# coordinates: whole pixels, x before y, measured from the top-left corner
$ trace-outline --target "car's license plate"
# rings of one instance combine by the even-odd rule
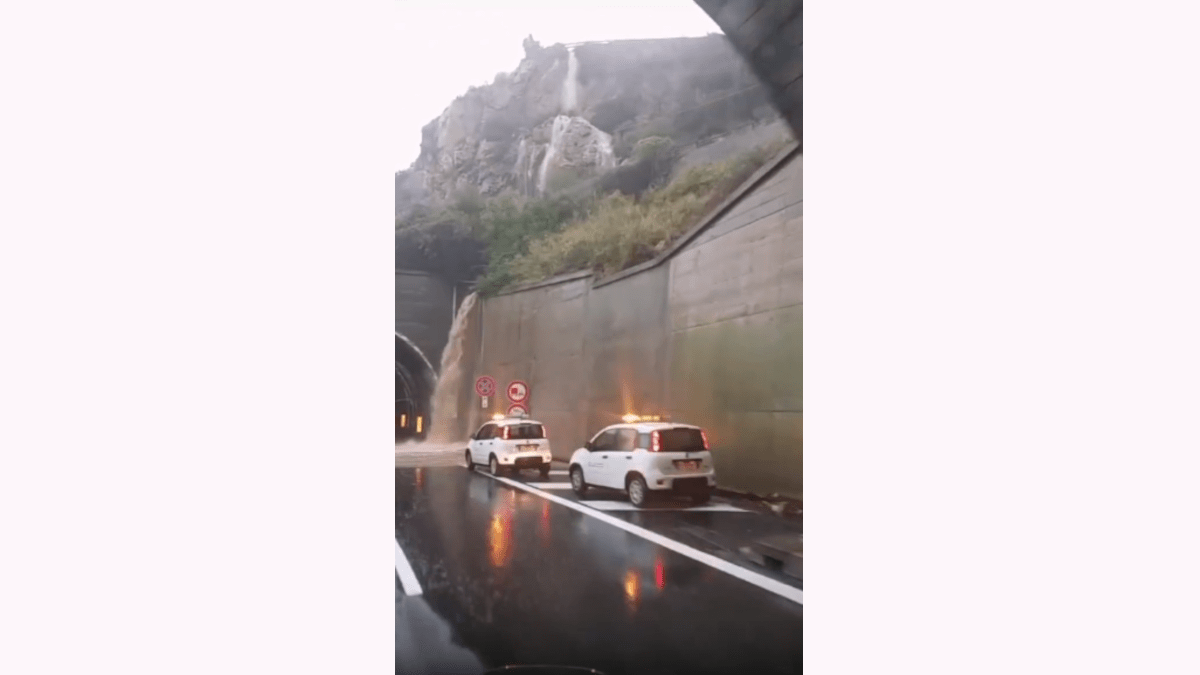
[[[524,452],[532,452],[537,450],[537,445],[523,445],[518,447],[518,450]]]
[[[694,460],[687,461],[685,460],[679,460],[674,463],[678,469],[685,470],[693,470],[697,469],[699,465],[698,461]]]

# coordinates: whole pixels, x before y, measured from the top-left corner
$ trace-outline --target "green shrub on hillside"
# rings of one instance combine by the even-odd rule
[[[669,137],[659,136],[651,136],[642,139],[635,144],[633,151],[635,159],[639,161],[653,161],[660,160],[668,156],[674,147],[674,143]]]
[[[481,220],[481,238],[486,245],[487,255],[487,268],[479,283],[479,290],[485,294],[491,294],[514,282],[515,277],[511,269],[511,262],[519,258],[528,250],[530,243],[558,232],[569,222],[582,214],[587,205],[587,201],[568,197],[520,201],[508,198],[493,201],[489,203]]]
[[[563,196],[549,199],[521,200],[512,198],[484,199],[476,189],[470,187],[456,192],[442,208],[436,210],[416,209],[409,217],[396,220],[397,262],[408,267],[438,272],[455,281],[479,278],[482,269],[481,283],[485,289],[496,290],[513,281],[506,263],[524,253],[531,241],[554,233],[584,212],[586,201]]]
[[[479,214],[470,212],[471,202],[468,198],[463,204],[469,207],[466,212],[453,206],[435,211],[417,207],[408,217],[396,220],[396,266],[440,273],[448,279],[457,281],[474,277],[475,272],[485,261],[485,245],[479,236]]]
[[[632,157],[638,143],[647,138],[658,137],[669,139],[674,143],[678,133],[673,124],[673,119],[660,117],[650,120],[636,123],[631,120],[626,122],[626,126],[614,135],[613,147],[615,156],[622,160]]]
[[[564,166],[554,168],[550,172],[546,182],[546,190],[547,194],[559,194],[572,191],[586,181],[588,176],[581,170],[575,167]]]
[[[407,218],[397,221],[397,263],[422,266],[456,280],[478,278],[478,290],[486,296],[515,285],[540,281],[565,273],[590,269],[606,276],[656,257],[733,192],[755,171],[787,144],[787,139],[780,140],[724,162],[692,168],[665,186],[643,193],[610,195],[596,198],[591,188],[540,199],[485,199],[474,189],[459,190],[442,209],[434,211],[418,209]],[[622,169],[649,168],[654,154],[670,147],[669,142],[654,140],[644,144],[646,160]]]
[[[528,251],[507,263],[507,272],[513,283],[532,283],[561,274],[588,269],[608,275],[654,258],[726,198],[770,158],[788,144],[785,138],[740,156],[720,163],[693,168],[665,187],[648,193],[641,201],[622,195],[609,196],[598,201],[586,216],[555,233],[530,241]]]

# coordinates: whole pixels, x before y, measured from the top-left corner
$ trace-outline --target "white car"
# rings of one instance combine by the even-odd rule
[[[551,451],[544,424],[537,421],[521,417],[498,417],[485,424],[472,436],[465,454],[467,469],[472,470],[479,465],[487,465],[491,474],[498,475],[503,471],[539,468],[542,477],[548,477],[551,465]]]
[[[707,503],[716,484],[712,458],[705,432],[698,426],[655,421],[627,416],[626,422],[606,427],[582,448],[575,451],[570,460],[569,473],[572,487],[577,495],[584,496],[590,486],[627,491],[632,504],[639,507],[644,505],[656,494],[674,493],[690,496],[696,504]]]

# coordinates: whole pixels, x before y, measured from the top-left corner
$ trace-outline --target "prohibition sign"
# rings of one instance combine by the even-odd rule
[[[517,380],[509,383],[507,390],[507,396],[512,403],[521,403],[527,400],[529,393],[529,387],[524,381]]]
[[[487,397],[493,395],[496,389],[496,383],[494,379],[488,376],[480,376],[475,383],[475,390],[478,395],[482,397]]]

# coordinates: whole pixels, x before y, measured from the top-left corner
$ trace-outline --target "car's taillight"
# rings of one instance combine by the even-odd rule
[[[710,450],[709,442],[705,431],[701,430],[702,439],[703,441],[704,447],[706,451]]]
[[[661,452],[661,442],[660,433],[657,431],[653,431],[651,434],[651,452]]]
[[[505,441],[510,439],[510,427],[504,427],[503,429],[503,433],[502,437]]]

